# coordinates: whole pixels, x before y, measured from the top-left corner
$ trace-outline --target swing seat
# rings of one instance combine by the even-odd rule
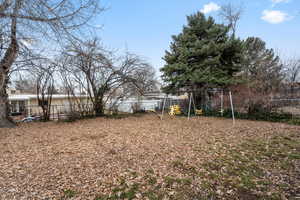
[[[196,109],[195,112],[196,115],[203,115],[203,110],[201,109]]]
[[[182,114],[181,113],[181,109],[179,105],[172,105],[174,106],[170,106],[170,110],[169,115],[173,116],[178,115]]]

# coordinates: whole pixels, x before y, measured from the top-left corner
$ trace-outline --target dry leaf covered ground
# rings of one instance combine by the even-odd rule
[[[90,199],[94,200],[115,199],[261,199],[281,199],[296,198],[300,193],[300,127],[274,123],[247,121],[238,121],[234,127],[230,120],[199,117],[193,118],[189,121],[185,118],[167,118],[162,121],[155,115],[144,115],[118,119],[99,118],[79,121],[72,123],[40,123],[24,124],[14,129],[0,129],[0,199]]]

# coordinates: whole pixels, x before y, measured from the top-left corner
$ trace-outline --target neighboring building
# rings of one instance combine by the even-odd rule
[[[184,93],[180,95],[172,95],[168,94],[167,96],[167,94],[160,91],[151,91],[153,92],[148,92],[143,95],[142,98],[144,100],[164,100],[165,98],[177,100],[175,99],[188,99],[188,94],[186,93]]]
[[[38,114],[42,112],[41,108],[38,101],[37,95],[31,94],[16,94],[17,92],[15,93],[10,93],[9,96],[9,102],[11,106],[11,113],[14,114],[26,115],[29,116]],[[59,111],[62,112],[66,112],[71,109],[70,108],[70,102],[74,103],[78,101],[83,104],[88,104],[88,97],[85,95],[80,95],[75,98],[71,96],[59,94],[60,95],[52,95],[52,98],[51,105],[53,108],[54,113]],[[47,104],[49,102],[43,102]]]
[[[129,113],[133,113],[136,109],[140,110],[144,110],[146,111],[159,109],[161,106],[161,100],[148,100],[142,99],[144,100],[139,100],[135,98],[130,98],[125,100],[124,100],[117,103],[117,110],[120,112]]]
[[[161,110],[164,100],[164,99],[168,98],[168,102],[186,99],[188,98],[187,95],[177,96],[167,95],[159,91],[155,92],[151,92],[147,93],[142,96],[138,97],[132,97],[121,101],[115,102],[112,99],[111,103],[107,102],[106,108],[110,109],[112,105],[120,112],[125,112],[132,113],[137,107],[142,110]],[[42,110],[40,105],[36,94],[22,94],[18,91],[13,89],[9,89],[9,101],[11,108],[11,115],[20,115],[20,117],[25,117],[35,115],[42,115]],[[70,96],[62,94],[56,94],[52,95],[51,108],[51,115],[61,114],[65,114],[71,111],[71,105],[78,105],[79,103],[92,109],[91,103],[87,95],[79,95],[75,97]],[[46,104],[49,102],[44,102],[42,103]]]
[[[122,101],[117,104],[118,105],[117,107],[120,112],[126,112],[130,113],[134,112],[134,107],[138,107],[142,110],[148,111],[151,110],[161,110],[165,99],[167,100],[167,103],[168,107],[171,102],[176,103],[177,103],[182,100],[187,99],[188,99],[188,95],[187,94],[179,95],[181,96],[168,95],[165,93],[158,91],[154,91],[152,92],[148,92],[139,97],[128,98],[128,99]]]
[[[21,94],[21,92],[20,91],[13,88],[9,88],[8,87],[7,92],[8,95],[12,95]]]

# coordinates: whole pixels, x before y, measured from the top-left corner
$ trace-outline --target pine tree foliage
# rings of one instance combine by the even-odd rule
[[[162,78],[167,84],[165,91],[170,93],[182,88],[199,88],[217,86],[223,86],[234,83],[236,81],[234,75],[241,70],[241,63],[243,56],[243,42],[229,35],[229,27],[221,24],[216,24],[212,17],[207,18],[200,12],[197,13],[187,17],[188,25],[183,27],[183,31],[178,35],[173,37],[173,42],[171,43],[170,50],[166,52],[164,59],[167,64],[160,70],[163,73]]]
[[[280,60],[279,56],[275,55],[274,49],[267,49],[264,41],[259,38],[255,37],[250,37],[245,40],[244,51],[244,58],[243,73],[245,76],[248,83],[256,88],[261,90],[261,92],[267,92],[272,90],[278,88],[283,79],[284,79],[283,66]]]

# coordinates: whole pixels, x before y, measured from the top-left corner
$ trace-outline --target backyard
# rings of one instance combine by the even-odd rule
[[[89,119],[70,123],[62,122],[33,123],[23,124],[13,129],[0,129],[0,199],[90,199],[94,200],[115,199],[295,199],[300,197],[300,127],[286,124],[239,120],[234,127],[230,119],[195,117],[188,120],[182,117],[165,117],[163,121],[153,114],[131,116],[122,118],[101,118]]]

